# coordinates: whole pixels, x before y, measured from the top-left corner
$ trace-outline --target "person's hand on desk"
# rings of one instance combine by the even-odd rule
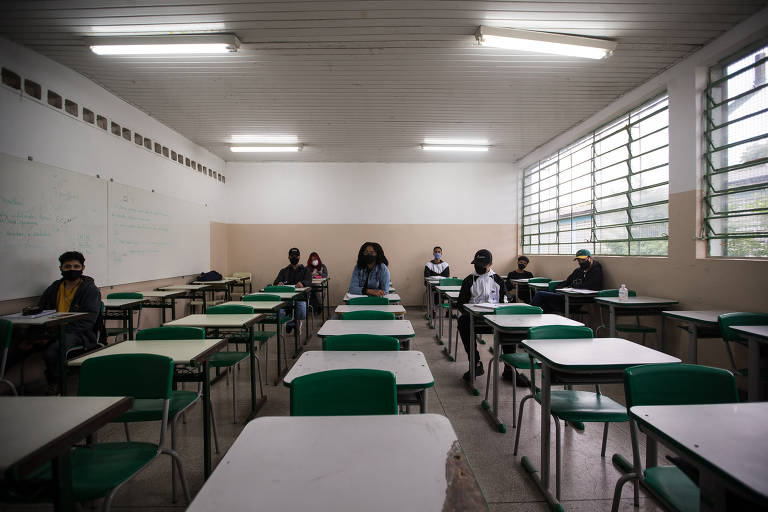
[[[284,284],[285,283],[281,281],[277,283],[276,286],[283,286]]]
[[[369,290],[367,291],[368,295],[373,296],[382,297],[386,295],[384,291],[385,290]]]

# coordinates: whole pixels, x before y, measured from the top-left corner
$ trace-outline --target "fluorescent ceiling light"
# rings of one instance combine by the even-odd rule
[[[561,55],[595,59],[602,59],[612,54],[617,44],[613,41],[584,37],[533,31],[503,28],[480,26],[475,34],[479,45],[533,52]]]
[[[450,138],[424,138],[424,144],[435,145],[459,145],[482,146],[488,146],[489,144],[488,139],[466,139],[458,138],[454,139]]]
[[[238,50],[240,43],[236,36],[229,34],[202,34],[198,35],[143,36],[114,38],[105,36],[89,39],[90,47],[93,52],[99,55],[176,55],[232,53]]]
[[[474,152],[486,152],[489,150],[489,146],[471,145],[450,145],[422,144],[420,149],[427,151],[451,151]]]
[[[294,145],[267,145],[245,146],[231,146],[230,148],[231,152],[239,153],[242,152],[263,152],[267,153],[280,152],[297,152],[302,151],[304,144]]]
[[[98,34],[183,34],[213,32],[224,32],[226,29],[223,23],[195,23],[193,24],[168,24],[146,25],[126,25],[104,26],[91,26],[91,33]]]
[[[230,142],[234,144],[250,143],[261,144],[298,144],[298,136],[294,135],[269,135],[247,134],[236,134],[231,136]]]

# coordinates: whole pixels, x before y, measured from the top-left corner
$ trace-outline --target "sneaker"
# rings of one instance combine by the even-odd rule
[[[531,384],[529,379],[525,374],[519,373],[518,372],[516,379],[516,386],[519,387],[530,387]]]
[[[504,365],[504,369],[501,376],[503,380],[510,381],[516,378],[516,375],[518,375],[510,366],[506,365]]]
[[[294,327],[293,322],[288,322],[290,323],[286,324],[286,334],[290,334],[293,331]]]
[[[480,376],[484,374],[484,369],[482,363],[478,365],[477,365],[475,369],[475,375],[476,377]],[[463,380],[468,381],[470,380],[470,372],[468,371],[462,376]]]

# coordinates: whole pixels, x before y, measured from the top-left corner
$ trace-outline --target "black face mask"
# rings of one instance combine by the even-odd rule
[[[590,262],[586,260],[582,260],[584,261],[579,261],[579,265],[582,270],[586,270],[589,268],[590,264]]]
[[[61,274],[64,279],[68,281],[75,281],[81,277],[83,273],[83,270],[64,270],[60,272],[62,273]]]
[[[300,258],[298,257],[289,257],[289,263],[290,261],[291,265],[295,265],[299,263]]]
[[[371,264],[375,262],[377,256],[372,254],[363,254],[363,262],[366,264]]]
[[[526,264],[522,263],[518,263],[518,269],[520,270],[524,270],[526,268]]]
[[[486,265],[476,264],[475,263],[474,268],[476,273],[481,275],[486,273],[487,272],[487,268]]]

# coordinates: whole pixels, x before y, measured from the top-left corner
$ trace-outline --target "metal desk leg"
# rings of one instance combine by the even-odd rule
[[[130,306],[127,312],[128,316],[128,323],[129,339],[132,340],[134,339],[134,314],[133,316],[134,310],[132,306]]]
[[[295,351],[292,357],[293,359],[297,358],[301,351],[299,337],[299,328],[300,322],[297,318],[298,301],[293,301],[293,309],[294,331],[294,337]]]
[[[435,337],[438,344],[443,345],[444,343],[442,339],[443,333],[443,325],[442,304],[441,295],[438,291],[438,302],[435,306],[437,317],[437,332]]]
[[[449,296],[449,306],[448,311],[449,315],[448,326],[448,344],[447,351],[444,347],[445,352],[448,357],[449,361],[455,361],[453,354],[452,356],[453,344],[454,340],[452,335],[453,330],[452,327],[452,313],[453,303]],[[457,342],[459,340],[455,340]]]
[[[650,436],[646,436],[646,467],[654,467],[658,465],[658,445],[656,439]]]
[[[426,315],[428,327],[433,328],[432,315],[433,304],[432,303],[433,299],[432,294],[431,285],[428,281],[426,284],[427,294],[427,308]]]
[[[487,370],[493,372],[492,377],[493,389],[491,409],[487,409],[487,402],[483,401],[483,410],[486,410],[493,421],[497,430],[501,433],[506,433],[506,427],[500,417],[499,402],[499,389],[500,385],[499,366],[500,349],[501,334],[498,330],[494,329],[493,362],[493,366]]]
[[[570,318],[570,308],[569,306],[570,298],[568,294],[563,294],[564,296],[564,314],[565,318]]]
[[[276,324],[277,352],[276,373],[274,383],[275,387],[277,385],[281,377],[281,342],[282,340],[280,322],[280,313],[279,309],[276,313],[277,317]]]
[[[479,396],[479,390],[475,386],[475,377],[476,379],[475,370],[476,366],[475,353],[477,349],[476,346],[474,321],[474,316],[470,311],[469,315],[470,321],[470,328],[469,332],[470,338],[469,362],[470,366],[469,371],[470,379],[466,384],[470,393],[476,396]]]
[[[609,306],[609,337],[613,338],[616,337],[616,315],[615,306],[611,303]]]
[[[73,500],[72,485],[71,460],[69,451],[67,451],[52,460],[52,474],[55,487],[54,510],[57,512],[69,512],[75,509]]]
[[[62,396],[65,396],[67,392],[67,375],[66,352],[65,340],[66,338],[66,324],[60,324],[59,331],[59,391]]]
[[[204,480],[207,480],[211,473],[211,467],[212,463],[211,456],[211,441],[210,432],[211,420],[210,409],[211,405],[210,398],[210,386],[209,363],[207,360],[202,362],[203,382],[202,397],[203,419],[203,426],[204,474]]]
[[[254,327],[253,325],[249,327],[249,352],[250,374],[251,408],[251,413],[249,417],[249,420],[254,418],[267,399],[263,392],[263,387],[261,390],[261,397],[257,400],[255,393],[256,393],[256,348],[256,344],[254,338]],[[259,376],[259,386],[262,387],[262,383]],[[237,385],[236,384],[233,380],[233,385]]]
[[[748,401],[753,402],[761,400],[760,379],[760,344],[755,338],[750,336],[748,339]]]
[[[697,354],[697,349],[698,329],[696,325],[692,323],[688,325],[688,361],[692,364],[697,364],[698,359]]]
[[[426,388],[419,392],[420,404],[420,413],[422,414],[426,414],[428,409],[428,389]]]
[[[173,296],[171,299],[171,316],[172,320],[175,320],[176,318],[176,308],[175,299]]]

